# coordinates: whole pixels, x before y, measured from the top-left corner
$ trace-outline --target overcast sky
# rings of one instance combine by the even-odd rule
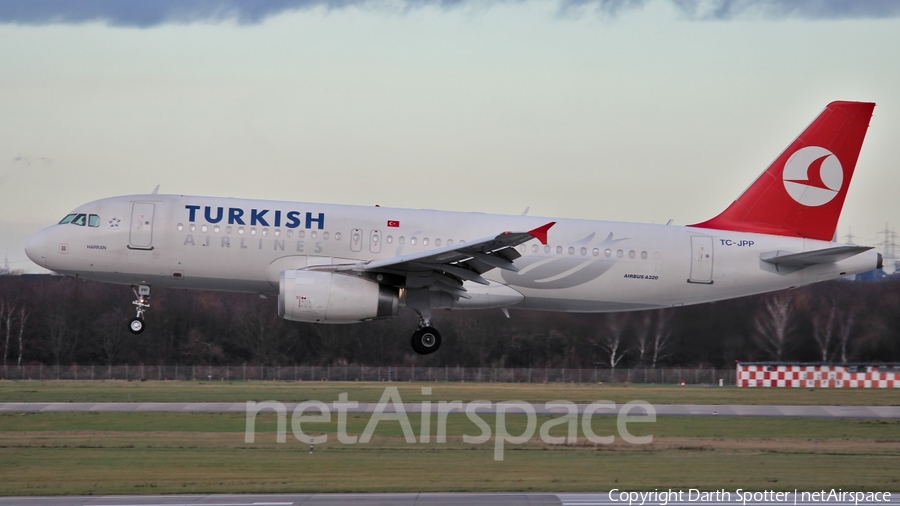
[[[544,1],[242,1],[0,1],[0,255],[7,251],[12,267],[37,272],[22,250],[26,236],[55,222],[77,205],[106,196],[149,192],[159,183],[162,192],[519,214],[529,205],[533,215],[686,224],[704,220],[722,211],[831,100],[875,101],[877,106],[840,223],[841,237],[851,228],[859,243],[875,244],[886,221],[900,228],[900,1],[775,2],[666,0]]]

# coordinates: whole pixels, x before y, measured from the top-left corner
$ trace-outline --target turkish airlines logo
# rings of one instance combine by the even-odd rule
[[[824,205],[829,202],[838,194],[842,187],[844,176],[842,166],[836,155],[824,148],[816,146],[809,146],[796,151],[787,161],[783,170],[783,181],[786,191],[794,200],[802,205],[813,207]]]

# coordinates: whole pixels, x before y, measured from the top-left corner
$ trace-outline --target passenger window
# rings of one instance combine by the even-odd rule
[[[61,224],[67,224],[71,222],[76,216],[76,214],[68,214],[58,223]]]
[[[81,226],[85,226],[87,217],[86,214],[78,214],[72,221],[71,223],[75,225]]]
[[[100,222],[100,218],[98,215],[94,214],[90,214],[88,220],[88,226],[91,227],[99,227]]]

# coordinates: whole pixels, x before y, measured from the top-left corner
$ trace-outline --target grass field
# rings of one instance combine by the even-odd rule
[[[350,399],[362,402],[377,402],[387,385],[398,387],[403,399],[410,402],[425,400],[460,400],[464,402],[481,399],[496,401],[517,399],[532,402],[543,402],[560,399],[578,402],[605,400],[621,403],[637,400],[663,404],[771,404],[794,405],[900,405],[900,392],[888,389],[826,389],[746,388],[699,386],[681,387],[669,385],[539,384],[506,383],[310,382],[258,381],[217,382],[187,381],[44,381],[25,380],[21,381],[0,381],[0,402],[237,402],[271,400],[294,402],[309,400],[334,401],[340,392],[347,392]],[[424,385],[434,388],[431,396],[422,396],[421,389]]]
[[[503,462],[493,460],[493,443],[466,444],[460,436],[479,434],[479,429],[463,415],[449,415],[447,443],[406,443],[397,422],[381,422],[370,444],[343,445],[336,440],[334,424],[308,424],[307,433],[330,435],[310,456],[307,445],[288,435],[286,444],[275,443],[275,415],[259,415],[256,443],[244,443],[244,414],[147,413],[0,413],[0,495],[281,492],[446,491],[579,491],[668,487],[771,489],[811,489],[838,487],[856,490],[897,490],[900,486],[896,465],[900,452],[900,421],[817,419],[663,417],[653,424],[636,424],[635,435],[653,434],[652,444],[632,445],[618,439],[613,445],[597,445],[585,441],[582,434],[574,445],[547,445],[536,437],[524,445],[507,445]],[[615,434],[615,418],[598,416],[593,422],[596,434]],[[347,429],[349,434],[361,434],[369,415],[350,415]],[[507,419],[511,435],[524,431],[524,416]],[[411,424],[418,433],[419,417],[410,415]],[[492,417],[482,416],[491,427],[496,427]],[[550,433],[562,436],[560,427]],[[538,417],[540,426],[548,417]]]
[[[900,482],[896,464],[900,459],[900,420],[720,417],[659,417],[655,423],[629,424],[634,435],[653,435],[652,444],[632,445],[617,437],[612,445],[593,444],[585,439],[580,425],[576,444],[554,445],[543,442],[537,433],[525,445],[506,444],[503,461],[495,461],[493,439],[480,445],[463,442],[462,435],[480,435],[481,429],[462,413],[447,417],[447,443],[435,443],[436,421],[431,421],[431,442],[406,443],[399,423],[382,421],[370,443],[347,445],[337,441],[335,422],[303,425],[306,434],[330,436],[310,456],[308,444],[293,437],[289,419],[286,444],[275,442],[276,416],[270,412],[258,415],[255,443],[244,443],[245,417],[244,413],[8,413],[0,414],[0,495],[294,492],[483,491],[593,491],[609,489],[702,488],[800,490],[839,488],[857,490],[899,490]],[[892,405],[900,402],[896,392],[880,390],[741,389],[737,388],[609,385],[470,383],[393,383],[407,402],[449,400],[524,400],[534,402],[561,399],[577,402],[643,400],[660,403]],[[386,383],[292,382],[250,382],[0,381],[0,402],[47,401],[161,401],[176,402],[274,400],[286,402],[309,400],[333,401],[344,391],[351,400],[377,402]],[[592,427],[597,435],[617,434],[615,417],[595,416]],[[360,435],[370,419],[368,414],[348,414],[348,434]],[[505,420],[510,435],[524,432],[526,417],[511,415]],[[412,429],[419,435],[420,416],[409,414]],[[497,426],[493,416],[480,415],[492,430]],[[562,436],[566,427],[556,426],[550,434]],[[422,396],[421,386],[432,386],[431,396]],[[552,416],[538,416],[538,428]]]

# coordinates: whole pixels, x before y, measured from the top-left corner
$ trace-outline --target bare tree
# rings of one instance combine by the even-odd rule
[[[649,338],[653,324],[653,323],[650,311],[645,311],[639,321],[635,326],[634,341],[635,339],[635,348],[638,354],[638,364],[643,366],[645,357],[652,343],[649,342]]]
[[[44,319],[47,330],[47,340],[51,354],[53,355],[54,363],[58,365],[61,363],[62,356],[68,348],[68,341],[69,331],[66,312],[64,308],[49,312]]]
[[[674,314],[671,310],[661,310],[657,312],[657,319],[653,337],[653,350],[651,366],[656,369],[657,363],[668,355],[663,353],[668,346],[671,335],[671,324]]]
[[[818,346],[822,362],[828,362],[831,354],[832,343],[834,336],[834,322],[836,314],[836,304],[832,301],[826,318],[822,318],[821,313],[813,312],[812,317],[813,336]]]
[[[840,343],[841,363],[847,363],[848,359],[847,355],[848,351],[848,346],[856,319],[857,313],[856,307],[848,310],[839,312],[837,326],[838,338]]]
[[[12,311],[6,300],[0,300],[0,324],[4,324],[5,332],[5,336],[3,360],[4,365],[7,361],[11,328]]]
[[[192,328],[187,335],[187,342],[183,349],[182,354],[187,357],[190,362],[198,362],[204,364],[213,364],[222,360],[224,355],[222,347],[212,342],[212,340],[207,338],[202,330],[197,328]]]
[[[760,346],[777,361],[782,359],[786,342],[794,328],[794,310],[790,295],[784,292],[779,292],[767,298],[763,307],[757,314],[753,322],[753,326],[755,330],[755,337]]]
[[[111,366],[121,359],[125,348],[126,343],[124,333],[124,326],[120,324],[124,318],[121,310],[115,309],[102,314],[93,322],[93,331],[100,337],[101,347],[106,359],[107,365]]]
[[[18,355],[17,366],[21,368],[24,347],[23,344],[23,340],[24,328],[29,315],[26,309],[23,305],[20,311],[19,322],[18,345]]]
[[[235,311],[233,319],[235,342],[240,346],[250,352],[252,360],[265,365],[277,365],[291,345],[291,333],[285,330],[285,322],[270,306],[261,302],[243,308],[243,311]]]
[[[627,324],[627,315],[620,313],[612,313],[607,318],[607,322],[599,340],[591,339],[592,344],[598,346],[604,350],[608,357],[608,364],[610,368],[614,370],[618,364],[626,354],[628,350],[623,350],[624,346],[623,340]]]

